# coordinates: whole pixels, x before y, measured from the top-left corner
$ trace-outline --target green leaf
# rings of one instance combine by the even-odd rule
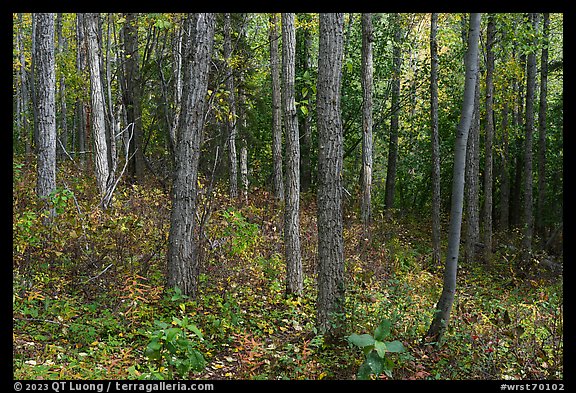
[[[390,334],[391,328],[391,321],[387,319],[384,319],[376,329],[374,334],[374,338],[377,340],[382,341]]]
[[[202,340],[203,340],[203,336],[202,332],[198,329],[196,325],[191,323],[186,327],[193,332]]]
[[[400,341],[396,340],[391,342],[386,342],[386,348],[388,352],[405,352],[406,350],[402,343]]]
[[[372,373],[371,367],[366,363],[368,362],[364,362],[360,367],[358,371],[357,378],[359,380],[369,380]]]
[[[372,336],[368,334],[364,334],[360,335],[354,333],[354,334],[348,336],[347,340],[351,343],[361,348],[374,345],[375,341],[373,337]]]
[[[202,371],[205,367],[206,362],[202,354],[202,353],[195,349],[191,351],[190,356],[189,358],[191,367],[196,371]]]
[[[379,356],[384,359],[387,348],[386,344],[384,342],[376,340],[374,346],[374,348]]]
[[[377,375],[379,375],[383,372],[384,368],[384,365],[383,360],[375,351],[371,351],[368,355],[366,359],[366,363],[370,366],[371,370]]]
[[[174,341],[173,340],[177,334],[181,332],[182,331],[178,328],[171,328],[166,330],[166,340],[170,342],[170,341]]]
[[[160,350],[162,346],[156,339],[153,339],[148,345],[144,353],[144,355],[150,359],[151,360],[159,360],[161,357]]]
[[[306,106],[302,105],[301,107],[300,105],[300,108],[302,112],[305,116],[308,115],[308,108]]]

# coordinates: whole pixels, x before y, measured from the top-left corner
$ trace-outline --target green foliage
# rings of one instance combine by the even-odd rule
[[[245,252],[248,248],[253,246],[257,242],[258,225],[247,221],[240,211],[238,211],[233,208],[229,208],[221,213],[223,218],[224,218],[225,226],[223,230],[223,235],[230,239],[230,255],[239,255]]]
[[[347,337],[348,342],[361,349],[365,356],[365,360],[360,367],[357,375],[358,379],[370,379],[371,374],[377,378],[383,373],[391,379],[394,366],[394,362],[390,357],[389,353],[399,353],[407,351],[404,346],[399,340],[389,341],[383,341],[390,336],[392,323],[387,319],[383,319],[375,330],[373,336],[369,334],[363,334],[359,335],[354,333]]]
[[[174,317],[171,324],[156,320],[153,324],[159,328],[149,334],[149,342],[146,347],[144,354],[153,365],[149,372],[143,374],[140,379],[172,379],[176,376],[180,378],[186,378],[191,371],[199,372],[205,368],[206,362],[202,354],[197,348],[197,343],[192,338],[192,336],[200,340],[204,339],[202,333],[194,324],[189,321],[188,316],[181,319]]]

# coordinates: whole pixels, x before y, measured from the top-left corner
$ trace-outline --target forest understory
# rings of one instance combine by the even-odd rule
[[[355,379],[364,357],[362,351],[345,340],[329,341],[315,329],[317,244],[316,195],[308,193],[301,194],[300,232],[304,279],[303,297],[286,297],[282,233],[283,215],[269,190],[253,189],[246,200],[230,201],[225,185],[217,184],[211,194],[207,182],[202,179],[198,215],[211,214],[197,234],[201,250],[198,294],[192,299],[165,288],[167,240],[170,223],[170,195],[152,179],[135,186],[121,181],[107,210],[98,209],[99,194],[88,174],[69,162],[60,163],[57,175],[58,189],[49,197],[56,216],[50,221],[35,193],[36,164],[14,157],[13,188],[13,379]],[[520,270],[521,230],[494,234],[494,251],[491,263],[459,264],[457,293],[448,330],[441,347],[421,343],[442,287],[443,266],[431,266],[431,224],[428,217],[422,218],[396,210],[385,213],[375,210],[370,239],[364,239],[357,198],[345,200],[344,218],[346,334],[370,334],[386,319],[390,325],[390,338],[401,342],[407,351],[390,355],[392,373],[382,373],[378,378],[407,380],[452,379],[563,379],[563,293],[562,272],[561,233],[547,253],[534,248],[533,265]],[[444,256],[448,217],[442,219],[442,250]]]

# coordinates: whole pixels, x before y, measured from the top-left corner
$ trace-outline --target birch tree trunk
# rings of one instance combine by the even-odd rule
[[[98,22],[100,17],[98,13],[86,13],[84,17],[84,24],[87,41],[87,46],[88,62],[90,74],[91,118],[91,128],[93,133],[94,147],[94,160],[97,185],[99,192],[102,197],[106,194],[107,184],[109,176],[108,150],[106,136],[105,113],[101,71],[100,66],[100,51],[97,34]]]
[[[76,129],[78,143],[77,147],[81,165],[84,167],[86,163],[87,147],[86,148],[87,130],[87,105],[84,99],[80,98],[76,100],[76,105],[77,131]],[[84,23],[84,13],[77,13],[76,18],[77,49],[76,64],[76,72],[81,75],[83,74],[87,66],[87,53]]]
[[[228,103],[229,107],[228,122],[229,137],[228,141],[229,155],[229,176],[230,178],[229,191],[231,199],[236,199],[238,195],[238,187],[237,183],[238,175],[238,164],[236,144],[237,130],[236,102],[235,97],[234,77],[231,62],[232,51],[231,36],[232,31],[231,24],[231,17],[230,13],[224,13],[224,56],[226,63],[226,88],[228,92]]]
[[[282,130],[281,107],[280,74],[278,47],[278,19],[276,13],[272,13],[270,17],[270,31],[269,29],[271,74],[272,80],[272,128],[273,138],[272,142],[274,194],[278,201],[284,201],[284,187],[282,163]]]
[[[372,149],[373,143],[372,138],[373,118],[372,109],[373,105],[372,101],[373,79],[373,42],[372,13],[362,13],[362,79],[363,101],[363,114],[362,112],[363,124],[362,153],[362,194],[361,213],[365,238],[369,237],[369,228],[371,220],[371,196],[372,174]]]
[[[450,219],[448,245],[443,281],[443,289],[439,300],[436,306],[435,314],[425,338],[437,343],[441,342],[449,322],[451,310],[454,300],[456,289],[456,282],[461,228],[464,192],[467,140],[473,115],[474,108],[476,80],[478,76],[478,46],[481,15],[473,12],[470,17],[468,40],[468,47],[465,60],[466,66],[466,74],[464,90],[464,96],[461,116],[457,131],[455,146]]]
[[[57,142],[57,152],[59,153],[59,157],[64,157],[68,144],[67,110],[66,99],[66,82],[64,74],[63,72],[60,77],[58,91],[58,95],[60,102],[60,120],[61,130],[60,135],[58,138],[59,142]],[[57,45],[57,51],[61,56],[68,48],[62,33],[62,13],[58,13],[56,21],[57,36],[58,40]]]
[[[494,92],[493,76],[494,70],[494,55],[493,48],[495,41],[495,17],[493,13],[488,16],[486,51],[486,115],[485,138],[485,153],[484,176],[484,204],[483,225],[484,263],[490,263],[492,252],[492,214],[493,204],[492,200],[493,180],[493,143],[494,127],[493,104],[494,100],[493,96]]]
[[[38,137],[37,152],[37,196],[45,199],[56,187],[56,112],[55,93],[56,85],[55,70],[54,37],[55,30],[53,13],[34,13],[36,42],[35,51],[33,52],[36,76],[38,80],[36,102],[38,115],[37,120]]]
[[[295,100],[295,51],[296,47],[295,30],[295,13],[282,13],[282,72],[283,92],[282,96],[283,102],[284,125],[286,132],[286,188],[284,218],[284,233],[285,253],[287,273],[286,292],[289,295],[301,296],[303,288],[302,265],[300,247],[299,218],[300,170],[300,151],[298,121]]]
[[[434,267],[441,262],[440,249],[440,205],[441,201],[440,196],[440,160],[439,141],[438,118],[438,60],[437,43],[438,13],[432,13],[431,18],[430,44],[431,62],[431,78],[430,82],[431,110],[431,133],[432,155],[432,240],[433,247],[432,264]]]
[[[343,35],[344,13],[321,13],[319,17],[320,32],[319,43],[317,92],[318,163],[317,221],[318,231],[318,279],[317,326],[319,331],[333,337],[341,336],[344,328],[344,297],[345,293],[344,280],[343,231],[342,202],[343,134],[340,108],[343,53]]]
[[[209,70],[214,38],[215,15],[210,13],[188,15],[184,23],[184,28],[190,35],[185,35],[183,42],[183,81],[182,104],[179,121],[175,176],[172,195],[172,206],[168,244],[168,259],[167,286],[171,288],[177,287],[186,295],[194,297],[197,291],[197,279],[199,274],[197,240],[194,234],[196,210],[198,166],[200,157],[200,145],[205,117]]]

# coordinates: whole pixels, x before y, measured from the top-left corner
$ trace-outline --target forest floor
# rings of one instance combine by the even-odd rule
[[[119,185],[112,206],[104,211],[97,208],[98,198],[92,179],[67,164],[59,169],[57,183],[60,187],[51,199],[58,216],[45,226],[46,213],[35,196],[35,167],[14,159],[13,190],[13,374],[16,379],[354,379],[364,358],[363,352],[346,341],[328,342],[315,329],[317,238],[315,196],[302,194],[300,223],[305,294],[300,298],[287,298],[284,293],[285,264],[283,260],[282,215],[269,192],[261,189],[250,191],[248,203],[231,203],[223,187],[216,186],[210,205],[205,192],[199,202],[200,217],[209,205],[212,214],[202,232],[203,246],[197,296],[191,299],[164,288],[170,209],[170,196],[155,184]],[[394,367],[391,375],[381,374],[380,379],[563,379],[563,278],[538,267],[522,272],[515,267],[521,244],[519,234],[495,234],[495,253],[490,264],[462,265],[458,272],[458,286],[450,324],[442,346],[421,345],[441,290],[443,268],[431,265],[430,223],[396,212],[386,217],[376,209],[370,240],[364,239],[356,208],[348,201],[345,211],[346,319],[348,334],[372,333],[383,319],[391,321],[391,339],[401,341],[407,352],[389,354]],[[538,252],[535,260],[548,257]]]

